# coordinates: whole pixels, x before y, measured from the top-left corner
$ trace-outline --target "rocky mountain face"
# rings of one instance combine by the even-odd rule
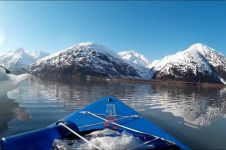
[[[73,46],[57,53],[50,55],[42,59],[38,60],[35,64],[31,65],[31,73],[42,76],[51,76],[63,78],[72,77],[79,77],[88,75],[93,76],[113,77],[120,78],[134,78],[139,79],[141,78],[139,74],[135,68],[131,65],[122,60],[118,55],[107,48],[101,45],[89,42],[84,42],[86,43],[81,43]]]
[[[187,49],[183,51],[181,51],[173,55],[171,55],[167,56],[160,60],[153,61],[153,62],[150,66],[150,67],[152,71],[152,79],[159,80],[173,80],[193,82],[217,83],[224,84],[226,83],[226,57],[219,53],[213,49],[208,47],[203,44],[199,43],[191,46]]]
[[[139,74],[142,78],[143,79],[150,80],[151,78],[151,74],[150,70],[151,71],[149,67],[148,67],[151,63],[151,61],[146,58],[141,54],[134,50],[131,50],[127,51],[123,51],[118,53],[119,56],[128,63],[132,65],[138,72]]]
[[[12,72],[13,73],[18,74],[26,72],[28,72],[29,68],[29,65],[35,62],[39,59],[44,57],[48,55],[48,54],[41,51],[26,51],[22,48],[18,49],[14,51],[11,51],[7,53],[0,56],[0,66],[2,66],[6,68]]]

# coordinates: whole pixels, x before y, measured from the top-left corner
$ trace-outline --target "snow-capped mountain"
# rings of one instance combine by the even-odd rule
[[[198,43],[191,46],[187,49],[183,51],[181,51],[173,55],[171,55],[167,56],[160,60],[155,61],[151,64],[152,74],[152,79],[161,80],[177,80],[193,82],[197,82],[218,83],[225,83],[226,79],[226,57],[219,53],[213,49],[203,44],[199,43]]]
[[[28,55],[33,56],[35,59],[36,60],[40,59],[49,55],[49,53],[45,53],[45,52],[38,50],[34,50],[36,51],[26,51]]]
[[[119,56],[130,64],[139,72],[140,76],[144,79],[151,79],[150,67],[149,69],[148,67],[151,63],[151,61],[146,58],[141,54],[134,50],[128,50],[130,51],[126,51],[118,52],[118,54]]]
[[[134,50],[130,50],[128,51],[123,51],[118,53],[118,54],[121,58],[126,60],[130,62],[131,63],[137,64],[143,66],[147,66],[152,62],[146,58],[141,54]]]
[[[63,77],[73,77],[89,75],[94,76],[114,77],[121,78],[152,79],[157,80],[170,80],[194,82],[217,83],[226,84],[226,57],[206,45],[199,43],[193,45],[188,48],[173,55],[167,56],[160,60],[157,60],[152,62],[134,50],[119,52],[118,54],[101,45],[90,42],[84,42],[71,47],[56,53],[49,55],[40,51],[26,51],[22,48],[5,54],[0,56],[0,65],[8,69],[14,73],[21,73],[29,71],[34,74],[47,75],[51,75]]]
[[[11,51],[7,53],[0,56],[0,65],[8,69],[12,72],[16,74],[27,72],[29,69],[29,65],[30,65],[36,61],[36,60],[41,58],[47,56],[48,54],[41,51],[26,51],[22,48],[20,48],[14,51]]]
[[[117,54],[113,52],[109,49],[101,45],[90,42],[85,42],[73,46],[68,48],[64,50],[48,56],[44,58],[40,59],[36,63],[31,66],[31,73],[35,74],[44,75],[48,75],[60,77],[73,77],[90,75],[93,76],[116,77],[123,78],[140,78],[140,76],[134,67],[130,65],[121,59]]]

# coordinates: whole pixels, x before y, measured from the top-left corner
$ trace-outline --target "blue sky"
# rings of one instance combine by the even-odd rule
[[[93,1],[79,2],[81,1],[66,1],[68,2],[54,1],[45,2],[37,1],[10,2],[0,1],[0,53],[2,53],[22,47],[28,50],[38,49],[52,53],[74,45],[80,42],[91,41],[98,43],[110,48],[115,51],[134,49],[141,53],[150,59],[159,59],[166,55],[173,54],[178,51],[185,49],[192,44],[199,42],[204,43],[213,48],[226,55],[226,1],[213,2],[207,1],[202,2],[174,1],[169,2],[163,1],[158,2],[152,1],[144,1],[140,2],[136,1],[122,1],[124,2],[112,1],[108,2],[104,1],[97,2]]]

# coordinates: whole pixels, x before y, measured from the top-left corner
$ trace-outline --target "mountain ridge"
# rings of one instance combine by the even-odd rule
[[[200,43],[193,44],[183,51],[179,51],[175,54],[166,56],[159,60],[149,61],[145,56],[134,50],[124,51],[117,53],[102,45],[92,42],[82,42],[58,52],[45,56],[45,54],[39,51],[31,51],[33,52],[26,51],[22,48],[16,50],[8,53],[4,57],[0,55],[0,63],[7,62],[4,67],[14,69],[9,65],[14,65],[14,68],[17,67],[23,71],[38,75],[43,74],[56,74],[56,76],[66,77],[73,76],[88,76],[86,75],[120,78],[152,80],[196,82],[201,83],[209,83],[226,84],[226,57],[220,53],[204,44]],[[26,58],[25,60],[21,60],[21,58]],[[6,57],[5,61],[1,60]]]

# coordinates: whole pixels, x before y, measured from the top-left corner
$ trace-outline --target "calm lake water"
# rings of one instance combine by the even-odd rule
[[[89,103],[105,96],[112,95],[122,100],[141,114],[146,118],[150,120],[181,141],[194,149],[226,149],[226,88],[211,88],[186,85],[163,84],[155,83],[151,84],[135,83],[131,83],[111,81],[80,80],[71,82],[67,81],[52,81],[33,78],[22,82],[16,89],[7,93],[0,93],[0,137],[11,135],[40,128],[45,127],[72,112],[78,110]]]

